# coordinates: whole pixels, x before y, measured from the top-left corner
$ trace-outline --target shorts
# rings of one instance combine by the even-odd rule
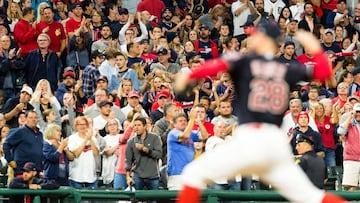
[[[347,186],[358,186],[359,181],[360,165],[360,161],[344,160],[343,163],[343,168],[344,166],[343,172],[343,176],[342,185]]]

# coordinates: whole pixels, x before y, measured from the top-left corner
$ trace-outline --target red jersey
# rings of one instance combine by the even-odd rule
[[[61,42],[61,40],[65,40],[66,38],[66,37],[63,25],[60,23],[56,21],[53,21],[53,22],[49,24],[45,22],[41,22],[37,24],[36,29],[37,33],[41,33],[44,28],[49,27],[49,30],[45,33],[48,34],[51,40],[50,47],[49,45],[49,50],[51,50],[55,52],[60,52]]]
[[[203,123],[203,124],[206,129],[207,133],[208,131],[209,137],[210,137],[214,135],[214,130],[213,132],[214,126],[215,125],[210,122],[206,121]],[[196,123],[195,125],[194,123],[193,130],[199,130],[199,127]]]
[[[75,32],[76,29],[80,28],[80,27],[82,20],[78,21],[77,22],[74,18],[70,18],[66,23],[66,31],[67,33],[74,32]]]
[[[165,8],[165,5],[163,1],[159,0],[144,0],[138,4],[137,8],[137,12],[141,12],[146,10],[147,11],[152,15],[156,16],[157,18],[157,22],[159,23],[162,18],[161,15],[162,10]]]
[[[334,149],[335,149],[334,129],[334,124],[333,126],[330,122],[331,117],[329,116],[325,116],[324,118],[324,122],[322,123],[315,119],[315,122],[317,126],[323,142],[325,148]]]
[[[36,31],[29,22],[24,20],[25,19],[20,19],[15,25],[13,34],[14,38],[17,43],[19,48],[21,48],[21,54],[22,56],[26,56],[30,51],[37,49],[38,45],[37,44],[37,38]]]
[[[336,97],[331,100],[333,105],[337,102],[339,101],[340,107],[341,108],[344,106],[347,101],[347,98],[346,100],[342,100],[338,97]]]

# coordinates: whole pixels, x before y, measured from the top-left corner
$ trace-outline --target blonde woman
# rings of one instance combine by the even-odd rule
[[[117,93],[117,99],[118,99],[120,104],[119,106],[121,107],[125,107],[127,104],[127,96],[129,92],[134,90],[132,80],[130,79],[124,78],[120,83]]]
[[[74,124],[74,128],[78,131],[69,137],[68,146],[69,150],[73,153],[75,157],[73,161],[69,163],[69,184],[70,186],[78,189],[83,188],[90,188],[94,189],[98,187],[97,183],[96,166],[95,160],[99,155],[99,148],[97,140],[94,131],[90,127],[88,120],[85,116],[80,116],[75,119]]]
[[[44,178],[51,179],[57,181],[59,184],[64,186],[68,185],[68,177],[69,173],[68,166],[70,160],[71,162],[74,158],[74,154],[68,150],[67,146],[68,142],[68,139],[61,140],[61,126],[54,124],[49,124],[46,129],[44,135],[45,140],[43,145],[44,165]]]
[[[49,6],[49,4],[45,2],[41,2],[38,7],[37,12],[36,24],[37,23],[38,23],[42,21],[44,21],[44,12],[43,14],[44,8],[45,8]]]
[[[12,32],[14,31],[14,27],[17,22],[23,17],[22,14],[21,8],[20,8],[19,4],[15,2],[9,1],[9,5],[7,11],[7,16],[8,18],[11,22],[11,24],[9,24],[10,30]]]
[[[52,93],[49,81],[45,79],[41,79],[37,84],[31,99],[30,102],[30,104],[34,105],[36,102],[40,102],[40,98],[43,97],[44,97],[48,98],[49,102],[54,105],[55,105],[57,109],[61,109],[61,105],[60,104],[56,98]]]

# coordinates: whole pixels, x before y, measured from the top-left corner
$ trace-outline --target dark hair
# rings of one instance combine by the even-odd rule
[[[147,123],[145,118],[141,116],[136,118],[135,117],[134,121],[140,121],[145,127],[146,123]]]
[[[199,99],[202,100],[206,100],[210,103],[208,104],[211,104],[211,99],[207,96],[203,96]]]
[[[36,11],[34,9],[30,7],[27,7],[23,9],[23,16],[25,16],[32,13],[34,11]]]
[[[310,85],[309,88],[309,93],[311,89],[313,89],[317,90],[317,92],[320,96],[320,90],[319,86],[315,85]]]
[[[132,47],[133,47],[135,43],[133,42],[131,42],[126,45],[127,49],[128,53],[129,51]]]
[[[38,114],[33,110],[28,110],[26,111],[25,112],[25,117],[27,118],[31,112],[32,113]]]
[[[47,6],[42,10],[49,9],[50,9],[53,14],[54,12],[54,11],[52,7],[48,6]]]

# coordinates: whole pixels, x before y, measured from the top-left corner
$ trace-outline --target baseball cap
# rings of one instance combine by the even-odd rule
[[[299,133],[296,137],[296,143],[304,142],[308,143],[312,145],[314,144],[311,138],[311,137],[300,134]]]
[[[352,75],[354,76],[360,73],[360,67],[357,67],[351,71]]]
[[[104,54],[98,50],[96,50],[92,52],[91,55],[91,59],[95,59],[96,57],[100,57],[104,56]]]
[[[202,14],[204,10],[203,6],[198,4],[198,6],[197,4],[194,8],[194,13],[198,15]]]
[[[129,92],[128,96],[129,98],[134,97],[138,97],[139,98],[140,97],[138,92],[136,91],[133,91]]]
[[[199,27],[199,30],[205,29],[209,30],[211,29],[207,26],[203,24]]]
[[[73,71],[66,71],[65,73],[64,71],[63,77],[64,79],[69,76],[69,77],[74,78],[75,78],[75,75]]]
[[[164,98],[169,98],[170,96],[169,91],[165,90],[161,90],[157,95],[157,98],[166,97]]]
[[[196,56],[200,55],[196,52],[194,51],[190,51],[192,52],[188,52],[186,55],[186,61],[188,62]]]
[[[306,111],[303,111],[299,112],[299,113],[296,118],[297,123],[298,122],[300,117],[300,116],[304,115],[307,116],[308,121],[309,119],[309,115]]]
[[[20,92],[25,92],[31,96],[33,95],[33,91],[31,87],[27,86],[23,86],[23,87]]]
[[[145,44],[145,43],[149,44],[149,40],[147,39],[142,39],[140,42],[140,44]]]
[[[31,162],[26,162],[24,166],[23,165],[23,170],[26,172],[32,171],[36,171],[36,167],[35,163]]]
[[[129,12],[127,8],[119,8],[118,12],[119,12],[120,15],[124,14],[128,15],[126,14],[129,14]]]
[[[157,51],[158,56],[160,54],[166,55],[167,53],[168,55],[168,50],[166,48],[162,47],[160,47]]]
[[[98,83],[100,80],[107,82],[108,82],[108,78],[104,75],[101,75],[97,80]]]
[[[348,101],[357,100],[355,101],[360,102],[360,98],[357,96],[353,95],[348,97]]]
[[[113,106],[113,103],[105,100],[106,101],[101,101],[98,105],[98,107],[102,107],[108,105]]]
[[[81,5],[81,3],[76,3],[71,6],[71,10],[73,10],[79,7],[82,8]]]
[[[295,48],[295,46],[294,42],[290,41],[286,41],[284,44],[284,48],[285,48],[290,45],[293,45]]]
[[[264,34],[276,41],[278,41],[278,40],[281,35],[279,25],[276,23],[270,22],[268,23],[261,23],[256,26],[256,31]]]
[[[360,111],[360,103],[356,103],[355,105],[354,103],[353,110],[356,111]]]
[[[333,29],[328,29],[330,28],[326,29],[325,28],[324,34],[332,33],[330,34],[334,35],[334,33]]]
[[[178,35],[177,32],[167,32],[166,34],[167,42],[169,43],[173,41]]]
[[[169,7],[167,7],[163,9],[162,14],[165,12],[168,12],[166,11],[173,13],[173,10]]]

